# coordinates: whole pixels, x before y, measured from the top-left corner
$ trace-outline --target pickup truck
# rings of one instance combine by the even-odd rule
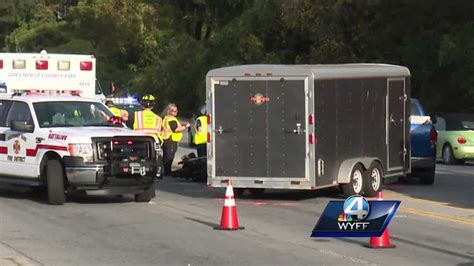
[[[411,144],[411,168],[412,172],[410,177],[418,177],[421,184],[432,185],[435,177],[436,159],[437,131],[434,127],[430,116],[427,116],[423,107],[417,99],[411,98],[411,113],[410,120],[411,124],[410,128]]]

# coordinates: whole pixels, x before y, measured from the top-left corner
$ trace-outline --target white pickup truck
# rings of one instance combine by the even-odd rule
[[[67,193],[75,190],[84,191],[90,194],[104,194],[113,195],[134,194],[136,202],[148,202],[155,194],[154,181],[161,175],[162,153],[160,143],[152,137],[139,134],[125,127],[118,118],[114,117],[110,110],[98,100],[84,98],[76,96],[63,96],[35,95],[31,92],[14,95],[0,93],[0,181],[19,185],[46,186],[50,204],[60,205],[65,203]]]

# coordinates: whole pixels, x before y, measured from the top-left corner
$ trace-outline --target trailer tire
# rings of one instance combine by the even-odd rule
[[[66,199],[65,193],[64,186],[65,173],[62,165],[60,161],[56,159],[51,159],[47,161],[46,170],[47,191],[48,195],[48,200],[49,204],[54,205],[62,205],[65,203]]]
[[[138,194],[135,194],[135,201],[138,202],[149,202],[154,196],[155,198],[155,187],[153,186],[151,186],[147,188],[142,192]]]
[[[265,190],[264,188],[250,188],[248,189],[251,195],[254,196],[262,196],[264,194]]]
[[[342,189],[345,196],[348,197],[354,195],[362,195],[364,191],[364,182],[366,179],[364,176],[366,175],[366,171],[364,169],[360,164],[356,164],[352,169],[349,183],[346,184],[342,184]]]
[[[245,188],[233,188],[234,196],[236,197],[240,197],[244,194],[245,190]]]
[[[365,176],[367,178],[364,181],[365,188],[364,189],[365,195],[369,197],[373,197],[377,195],[377,193],[381,191],[382,190],[383,180],[383,170],[379,163],[377,162],[373,162],[370,166]]]

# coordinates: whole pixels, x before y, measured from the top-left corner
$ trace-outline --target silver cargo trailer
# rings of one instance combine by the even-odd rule
[[[340,185],[346,195],[359,194],[373,196],[381,189],[384,177],[404,175],[410,172],[409,104],[410,86],[410,72],[406,67],[386,64],[341,64],[337,65],[243,65],[220,68],[209,71],[206,78],[206,93],[208,120],[208,185],[212,187],[224,187],[230,178],[238,194],[246,187],[252,192],[261,192],[265,189],[306,189],[311,190]]]

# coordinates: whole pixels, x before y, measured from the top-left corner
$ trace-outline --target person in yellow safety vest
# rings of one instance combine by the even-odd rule
[[[115,116],[119,117],[124,121],[128,121],[128,118],[129,116],[127,111],[119,108],[115,106],[114,102],[111,100],[107,100],[105,104],[107,105],[107,106],[112,112]]]
[[[163,139],[163,154],[164,176],[171,176],[171,169],[175,154],[177,150],[177,143],[183,138],[182,132],[191,125],[188,123],[183,127],[177,118],[178,109],[176,105],[170,102],[164,109],[162,114],[163,118],[164,116],[162,125],[163,127],[162,133]]]
[[[198,157],[205,157],[207,152],[206,153],[207,147],[207,116],[203,113],[202,113],[196,118],[194,126],[195,132],[195,133],[193,137],[193,143],[196,145]]]
[[[133,129],[143,134],[153,136],[159,139],[162,144],[161,128],[162,122],[161,117],[155,114],[152,110],[155,103],[155,97],[152,95],[146,95],[141,98],[141,103],[145,110],[134,112],[134,118]]]

